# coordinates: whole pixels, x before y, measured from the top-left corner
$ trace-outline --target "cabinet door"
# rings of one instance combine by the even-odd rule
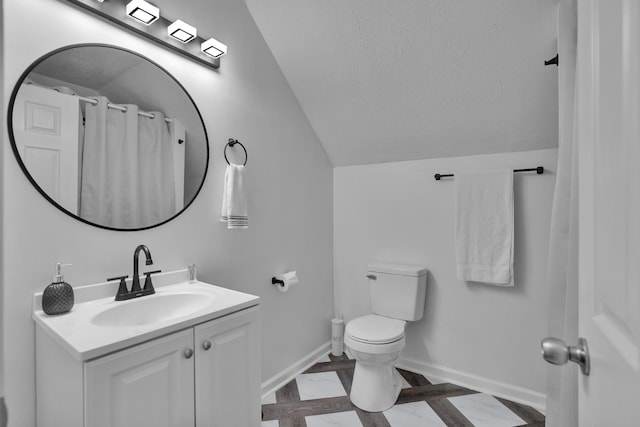
[[[254,307],[195,327],[196,365],[196,426],[201,427],[252,427],[261,425],[260,377],[260,348],[259,323],[259,307]]]
[[[85,363],[85,427],[115,426],[122,427],[194,427],[194,378],[193,329],[188,329]]]

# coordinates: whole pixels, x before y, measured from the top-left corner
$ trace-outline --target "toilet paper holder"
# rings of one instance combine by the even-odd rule
[[[296,286],[299,282],[296,270],[290,271],[283,274],[272,277],[271,283],[277,287],[275,288],[282,292],[289,292],[290,288]]]

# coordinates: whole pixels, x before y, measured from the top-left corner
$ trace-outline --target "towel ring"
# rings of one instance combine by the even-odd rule
[[[237,140],[232,139],[234,138],[229,138],[229,140],[225,147],[224,152],[224,156],[227,163],[227,164],[231,164],[228,159],[226,154],[226,150],[229,146],[233,147],[235,144],[239,144],[243,149],[245,153],[245,161],[243,165],[247,165],[248,155],[247,150],[243,144]]]

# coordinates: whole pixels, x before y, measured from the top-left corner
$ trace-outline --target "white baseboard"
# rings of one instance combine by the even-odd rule
[[[461,386],[526,405],[534,408],[544,414],[546,410],[546,398],[544,394],[520,387],[437,365],[430,364],[415,360],[401,357],[396,364],[397,367],[423,375],[433,382],[449,382]],[[321,358],[329,353],[331,345],[330,340],[298,361],[262,383],[262,399],[276,391],[313,365]]]
[[[262,399],[274,392],[292,380],[297,376],[312,366],[321,358],[329,353],[331,346],[331,341],[327,342],[301,359],[269,379],[262,383]]]
[[[509,384],[440,366],[428,364],[420,361],[401,357],[396,364],[397,367],[416,373],[422,374],[430,380],[437,382],[449,382],[464,387],[526,405],[534,408],[544,414],[546,410],[546,395],[538,392]]]

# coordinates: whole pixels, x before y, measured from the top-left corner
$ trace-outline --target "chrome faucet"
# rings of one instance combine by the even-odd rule
[[[134,251],[133,264],[133,281],[131,289],[131,292],[138,292],[142,289],[140,288],[139,273],[139,254],[141,250],[144,251],[145,257],[146,258],[145,265],[152,265],[153,263],[150,252],[147,246],[143,245],[138,245]]]

